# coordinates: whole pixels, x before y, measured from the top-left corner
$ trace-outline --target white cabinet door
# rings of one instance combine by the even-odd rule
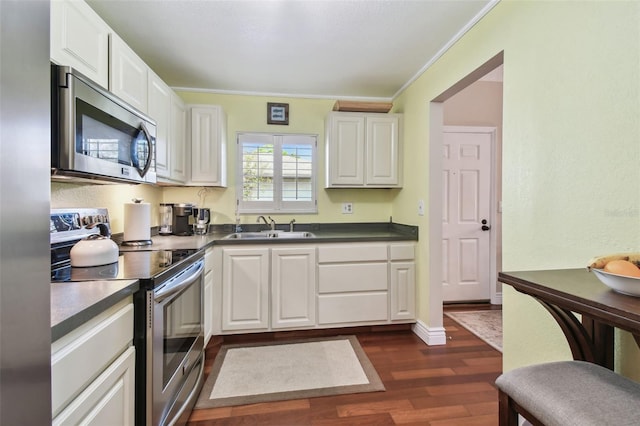
[[[408,262],[391,262],[390,267],[390,286],[391,320],[415,320],[415,262]]]
[[[128,45],[119,37],[114,32],[111,36],[110,51],[110,83],[109,87],[110,91],[138,110],[144,113],[148,113],[148,67]]]
[[[269,328],[269,248],[240,248],[238,249],[223,249],[222,306],[222,330],[262,330]]]
[[[204,292],[204,299],[203,303],[204,311],[204,330],[205,348],[212,334],[213,326],[213,318],[214,314],[213,311],[214,307],[213,292],[213,285],[214,275],[213,270],[214,256],[214,252],[213,248],[206,249],[205,258]]]
[[[172,90],[153,72],[149,70],[148,93],[148,115],[156,121],[156,171],[158,177],[170,178],[171,162],[171,146],[170,135],[171,113],[171,102]]]
[[[327,150],[328,158],[327,162],[328,172],[329,186],[338,186],[342,185],[353,186],[360,186],[364,184],[365,126],[365,118],[361,115],[347,114],[339,115],[335,114],[330,116],[326,132],[328,137]]]
[[[171,115],[169,144],[170,146],[170,173],[169,178],[174,181],[183,183],[187,180],[186,173],[186,146],[185,142],[186,134],[186,108],[179,96],[172,92],[171,95],[171,106],[170,111]]]
[[[384,188],[401,186],[401,174],[400,114],[376,114],[331,112],[327,117],[326,129],[327,141],[326,147],[327,151],[327,187],[375,187]]]
[[[134,402],[135,376],[135,347],[130,347],[121,355],[76,398],[57,416],[51,421],[54,426],[85,424],[98,425],[111,425],[134,426],[135,420]]]
[[[411,243],[391,243],[389,247],[390,271],[390,310],[391,320],[414,320],[416,315],[415,276],[415,244]]]
[[[399,165],[399,140],[398,117],[383,115],[379,116],[367,116],[366,121],[366,184],[380,186],[396,186],[399,182],[398,163]]]
[[[83,1],[56,0],[51,2],[50,57],[57,64],[71,66],[95,82],[108,89],[109,57],[109,38],[110,28],[88,4]]]
[[[190,108],[191,116],[191,170],[188,185],[209,186],[226,186],[226,117],[222,107],[213,105],[207,106],[194,106]]]
[[[314,326],[316,321],[315,309],[316,281],[316,252],[314,247],[291,247],[287,248],[272,248],[271,253],[272,276],[271,289],[271,325],[272,329],[281,328]]]

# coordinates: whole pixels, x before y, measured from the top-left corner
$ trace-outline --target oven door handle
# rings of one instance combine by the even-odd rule
[[[201,260],[183,272],[187,273],[189,269],[193,269],[193,272],[191,272],[187,275],[169,283],[161,287],[154,292],[154,301],[159,302],[179,292],[183,289],[188,287],[199,278],[204,268],[204,261]]]

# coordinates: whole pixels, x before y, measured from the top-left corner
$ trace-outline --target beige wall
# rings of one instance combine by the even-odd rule
[[[418,221],[420,228],[418,279],[421,321],[429,322],[430,297],[438,283],[428,282],[429,217],[416,217],[413,207],[419,198],[428,196],[429,175],[424,166],[429,160],[430,102],[498,53],[504,52],[503,180],[503,270],[579,268],[594,254],[640,249],[640,152],[638,139],[640,128],[640,2],[507,1],[501,2],[417,80],[394,101],[396,110],[404,113],[406,154],[405,175],[412,176],[394,202],[393,215],[400,222]],[[504,366],[506,370],[522,365],[569,357],[568,348],[559,330],[547,313],[530,298],[504,289]],[[618,348],[624,355],[618,368],[630,374],[625,359],[638,364],[636,350]]]

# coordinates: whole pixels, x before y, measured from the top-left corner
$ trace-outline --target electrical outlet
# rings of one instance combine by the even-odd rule
[[[343,203],[342,206],[342,214],[352,214],[353,212],[353,207],[352,203]]]
[[[425,212],[425,205],[424,200],[419,200],[418,203],[418,215],[420,216],[424,216]]]

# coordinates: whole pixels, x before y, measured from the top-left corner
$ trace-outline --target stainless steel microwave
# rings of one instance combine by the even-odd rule
[[[156,124],[154,120],[137,110],[72,68],[52,64],[52,134],[51,151],[52,179],[90,180],[95,182],[144,183],[156,184],[155,148]]]

